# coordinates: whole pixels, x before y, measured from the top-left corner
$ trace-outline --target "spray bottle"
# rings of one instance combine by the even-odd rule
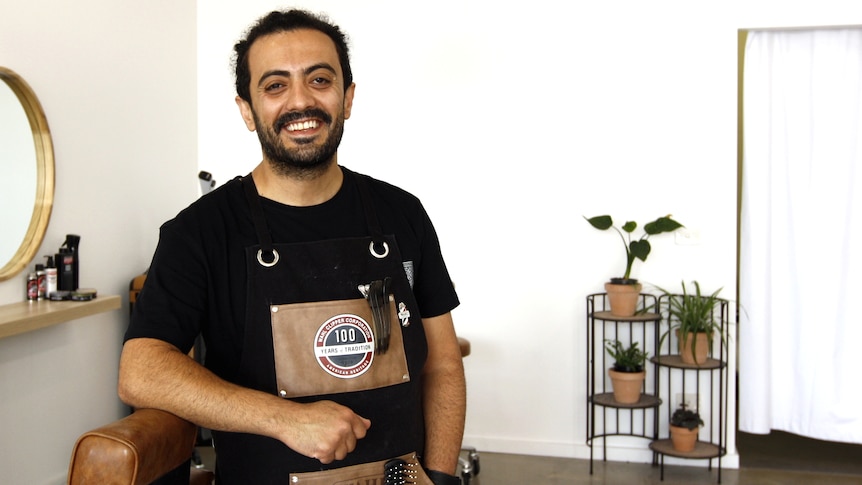
[[[78,248],[81,236],[69,234],[61,247],[55,257],[55,263],[57,266],[58,279],[57,277],[58,289],[62,291],[74,291],[78,289],[79,275],[79,265]]]

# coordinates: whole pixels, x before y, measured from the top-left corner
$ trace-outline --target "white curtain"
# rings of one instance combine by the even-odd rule
[[[740,392],[739,429],[764,434],[773,429],[830,441],[862,443],[862,283],[862,28],[780,31],[751,31],[746,42],[744,71],[744,151],[742,175],[739,364]]]

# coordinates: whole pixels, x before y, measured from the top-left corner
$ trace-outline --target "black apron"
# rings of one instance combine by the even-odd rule
[[[364,176],[343,169],[345,183],[357,184],[370,236],[303,243],[273,244],[252,175],[242,178],[259,243],[245,249],[248,281],[243,351],[236,384],[303,402],[332,400],[371,420],[369,433],[345,459],[326,465],[297,453],[276,439],[243,433],[213,432],[217,455],[216,471],[219,484],[286,484],[290,473],[322,470],[387,459],[412,452],[422,454],[424,446],[424,425],[421,398],[421,372],[428,351],[421,319],[394,236],[382,234]],[[374,309],[362,292],[373,286],[379,291],[384,280],[386,302]],[[379,317],[390,316],[391,332],[381,333],[373,312]]]

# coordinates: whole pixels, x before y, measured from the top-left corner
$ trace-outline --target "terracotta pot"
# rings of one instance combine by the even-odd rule
[[[711,342],[710,341],[707,333],[700,332],[696,334],[688,333],[684,341],[677,329],[677,336],[679,344],[679,351],[682,362],[688,364],[700,365],[704,364],[707,360]],[[694,344],[694,352],[691,351]]]
[[[608,373],[612,382],[613,392],[615,401],[622,404],[632,404],[636,403],[640,400],[641,392],[646,373],[645,371],[637,372],[620,372],[610,368]]]
[[[696,445],[699,429],[697,428],[690,430],[687,428],[670,425],[671,441],[675,450],[681,452],[689,452],[693,451]]]
[[[635,315],[642,285],[641,283],[631,284],[621,284],[605,283],[605,288],[608,298],[611,314],[615,316],[628,317]]]

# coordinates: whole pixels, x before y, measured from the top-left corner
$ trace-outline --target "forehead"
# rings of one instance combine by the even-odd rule
[[[342,74],[335,44],[327,35],[320,31],[309,29],[298,29],[300,30],[278,32],[259,37],[249,49],[248,58],[249,69],[253,85],[258,81],[263,73],[273,70],[300,71],[310,66],[326,63],[336,69],[338,77]]]

